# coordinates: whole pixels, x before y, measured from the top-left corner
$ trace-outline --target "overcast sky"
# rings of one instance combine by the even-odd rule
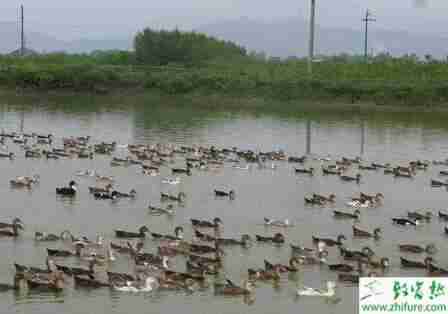
[[[28,29],[43,31],[59,38],[94,37],[116,37],[131,33],[145,26],[162,27],[172,27],[177,26],[182,29],[189,29],[218,20],[244,17],[268,20],[296,16],[308,18],[310,0],[224,0],[220,1],[202,0],[166,0],[162,1],[146,0],[128,0],[124,1],[110,0],[21,0],[0,0],[0,21],[17,21],[19,4],[24,3]],[[325,26],[359,28],[361,16],[368,7],[373,12],[378,20],[372,27],[388,29],[407,30],[414,32],[430,32],[448,35],[448,0],[317,0],[317,22]]]

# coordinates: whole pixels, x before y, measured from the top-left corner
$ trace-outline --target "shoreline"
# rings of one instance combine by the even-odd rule
[[[448,112],[448,108],[444,103],[428,105],[414,105],[392,104],[378,105],[371,101],[359,102],[352,103],[341,98],[328,99],[327,97],[318,97],[287,100],[278,100],[261,95],[237,95],[207,91],[196,91],[180,94],[169,94],[157,89],[150,89],[138,87],[115,88],[105,93],[98,93],[94,91],[67,89],[54,89],[7,87],[0,85],[0,98],[6,98],[11,104],[35,105],[37,100],[42,101],[42,99],[49,103],[64,101],[72,98],[87,99],[93,102],[117,104],[134,99],[157,99],[175,105],[179,103],[185,103],[207,109],[212,109],[217,107],[221,109],[238,110],[263,108],[262,109],[282,110],[307,109],[331,111],[370,111],[413,112],[417,111],[426,112]]]

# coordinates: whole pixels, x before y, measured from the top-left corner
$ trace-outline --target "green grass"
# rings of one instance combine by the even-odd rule
[[[118,56],[102,55],[98,52],[94,55],[70,55],[60,54],[21,58],[0,56],[0,85],[15,87],[31,88],[39,90],[59,90],[92,91],[100,93],[106,93],[116,89],[154,90],[169,95],[216,95],[223,94],[235,97],[254,97],[285,102],[299,100],[311,100],[372,103],[378,105],[428,106],[448,103],[448,63],[432,61],[424,63],[408,58],[387,58],[374,60],[370,63],[328,60],[314,64],[312,78],[308,75],[306,61],[301,59],[282,62],[260,60],[245,56],[209,61],[193,66],[178,64],[169,64],[165,66],[151,66],[135,64],[131,53],[122,53]]]

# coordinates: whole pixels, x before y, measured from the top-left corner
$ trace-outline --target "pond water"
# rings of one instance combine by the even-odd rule
[[[395,178],[380,171],[363,171],[360,184],[344,182],[336,176],[322,176],[320,169],[322,162],[311,158],[305,165],[319,170],[314,176],[294,174],[294,165],[284,161],[275,161],[276,169],[259,169],[255,164],[248,170],[236,170],[228,162],[222,168],[212,171],[194,170],[192,176],[182,176],[180,185],[171,186],[161,183],[161,179],[171,175],[170,167],[162,167],[160,176],[152,177],[143,175],[139,166],[110,167],[111,156],[96,155],[94,159],[25,159],[23,149],[9,141],[6,146],[18,156],[14,160],[0,159],[1,178],[0,183],[0,221],[8,221],[17,216],[25,222],[26,229],[17,239],[0,238],[0,282],[11,283],[14,272],[13,263],[44,267],[47,247],[69,249],[63,242],[41,243],[34,241],[34,231],[58,233],[66,229],[77,235],[85,235],[92,238],[101,233],[107,241],[119,242],[114,236],[114,229],[136,230],[143,224],[155,233],[172,233],[175,226],[184,226],[187,240],[192,238],[191,218],[211,219],[219,216],[224,222],[223,237],[238,237],[243,233],[267,235],[280,231],[286,235],[286,244],[281,247],[256,243],[249,249],[225,248],[224,273],[237,284],[247,277],[247,269],[263,267],[264,259],[277,263],[287,263],[291,253],[289,243],[312,247],[311,235],[334,237],[342,233],[348,238],[345,244],[348,248],[359,249],[368,244],[379,257],[388,256],[392,261],[386,276],[424,276],[425,272],[400,268],[398,243],[434,244],[440,249],[434,258],[440,266],[448,266],[444,223],[434,217],[431,222],[415,227],[399,227],[392,225],[391,218],[416,210],[432,210],[435,215],[446,207],[447,190],[430,188],[430,178],[437,178],[442,166],[431,166],[425,171],[419,171],[413,179]],[[173,143],[179,145],[197,145],[269,151],[281,149],[291,155],[300,156],[310,151],[310,156],[331,158],[333,162],[343,156],[352,157],[361,156],[366,163],[375,162],[404,164],[412,160],[445,160],[448,156],[448,113],[361,109],[350,106],[339,110],[317,108],[307,105],[286,109],[219,110],[219,105],[200,107],[186,103],[164,102],[162,98],[93,99],[80,96],[52,99],[48,97],[0,97],[0,128],[7,132],[18,131],[56,134],[54,147],[61,147],[61,137],[91,135],[93,143],[103,141],[115,141],[120,144],[136,144]],[[257,283],[251,302],[242,298],[214,296],[213,286],[192,293],[160,291],[143,294],[118,293],[106,288],[93,290],[75,289],[69,278],[63,293],[7,292],[0,294],[0,313],[190,313],[308,313],[355,313],[357,306],[357,290],[355,286],[337,283],[337,298],[331,299],[296,297],[296,288],[302,286],[323,287],[326,280],[337,280],[337,274],[329,271],[326,266],[302,266],[296,275],[283,275],[278,287],[268,283]],[[360,192],[385,194],[384,205],[377,208],[363,209],[359,225],[368,231],[380,226],[384,234],[379,241],[352,238],[351,221],[333,219],[332,209],[348,210],[345,203]],[[86,169],[94,169],[104,175],[115,176],[120,191],[137,190],[137,199],[114,202],[96,200],[88,193],[88,186],[95,186],[95,179],[75,177],[75,172]],[[160,205],[160,192],[179,193],[187,194],[185,205],[177,208],[174,217],[151,216],[147,208],[149,203]],[[8,180],[20,175],[31,175],[40,174],[41,183],[30,190],[12,189]],[[312,207],[304,205],[304,197],[313,193],[336,194],[336,203],[329,207]],[[74,178],[79,186],[79,194],[72,200],[56,198],[55,187],[65,185]],[[131,272],[132,264],[128,256],[118,255],[118,260],[108,266],[108,271]],[[263,226],[263,217],[291,220],[295,226],[286,230]],[[213,188],[235,189],[235,200],[215,199]],[[328,262],[333,263],[343,262],[336,248],[329,248]],[[185,258],[180,256],[173,259],[173,269],[185,271]],[[158,243],[149,238],[145,242],[145,251],[155,253]],[[78,259],[57,259],[60,264],[79,265]],[[112,156],[127,157],[126,149],[118,148]],[[172,166],[184,166],[182,159],[176,159]],[[104,268],[98,268],[99,278],[104,279]],[[423,255],[409,258],[423,260]],[[356,174],[358,170],[354,167],[349,173]]]

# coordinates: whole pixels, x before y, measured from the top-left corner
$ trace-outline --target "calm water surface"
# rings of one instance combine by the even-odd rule
[[[22,217],[26,225],[26,231],[17,239],[0,239],[0,282],[11,282],[14,273],[13,262],[40,267],[44,265],[47,247],[66,248],[63,243],[36,243],[33,239],[35,230],[58,233],[66,229],[94,238],[99,233],[112,240],[115,228],[134,230],[145,223],[151,231],[170,234],[176,225],[184,225],[187,238],[191,238],[190,218],[210,219],[217,216],[224,221],[223,237],[238,237],[243,233],[269,235],[279,230],[262,226],[263,217],[290,218],[296,226],[285,231],[287,242],[311,246],[311,234],[334,237],[341,233],[347,236],[347,247],[355,249],[370,245],[378,255],[391,257],[392,266],[387,275],[424,275],[424,272],[400,270],[397,244],[401,242],[434,243],[441,249],[435,257],[440,265],[448,266],[448,257],[442,223],[435,219],[429,224],[410,228],[392,226],[390,217],[404,215],[408,210],[429,209],[435,211],[445,208],[448,194],[444,189],[431,189],[428,182],[444,167],[435,166],[411,179],[395,179],[380,172],[364,172],[361,185],[341,182],[337,177],[316,175],[312,177],[293,174],[293,165],[276,161],[277,169],[259,169],[255,166],[247,171],[233,169],[228,164],[222,169],[211,172],[196,171],[191,177],[183,177],[180,185],[167,187],[160,179],[170,175],[169,169],[163,167],[160,178],[142,175],[139,167],[109,167],[110,157],[96,156],[94,160],[61,159],[57,160],[26,160],[18,146],[9,143],[8,147],[18,155],[14,161],[0,160],[0,177],[1,221],[7,221],[16,216]],[[52,133],[57,135],[56,146],[61,146],[60,137],[92,135],[93,142],[114,140],[121,144],[134,143],[163,143],[211,145],[266,151],[282,149],[292,155],[303,155],[306,151],[306,125],[311,125],[311,154],[317,156],[330,156],[334,160],[343,156],[353,157],[360,155],[367,161],[403,163],[413,159],[445,159],[448,155],[448,137],[447,114],[383,111],[366,114],[361,110],[346,109],[342,112],[310,110],[268,110],[230,111],[146,101],[125,100],[121,103],[111,105],[106,101],[90,102],[88,106],[75,106],[73,98],[54,101],[43,99],[2,98],[0,102],[0,127],[6,131],[19,131],[22,126],[25,132]],[[297,286],[321,287],[326,280],[335,280],[337,275],[320,266],[304,266],[296,276],[284,276],[278,288],[266,283],[258,283],[254,295],[255,301],[248,306],[242,299],[214,296],[212,288],[191,294],[166,292],[143,294],[118,293],[105,289],[94,290],[74,289],[70,280],[67,288],[62,294],[42,293],[16,294],[7,292],[0,295],[0,313],[198,313],[310,313],[355,313],[357,296],[355,287],[338,283],[336,301],[295,296]],[[384,207],[363,210],[360,225],[366,229],[383,228],[383,239],[379,241],[352,239],[351,221],[337,221],[332,218],[331,208],[312,208],[304,205],[303,197],[310,193],[337,194],[337,201],[333,208],[344,209],[346,200],[362,191],[368,193],[382,192],[385,196]],[[247,269],[262,267],[264,258],[276,263],[287,263],[290,255],[289,244],[281,248],[258,244],[249,249],[226,248],[224,271],[228,277],[239,283],[246,275]],[[74,177],[75,171],[92,168],[102,174],[116,176],[119,190],[128,191],[134,187],[139,194],[135,200],[121,200],[115,203],[94,200],[86,187],[95,185],[94,179]],[[149,216],[147,208],[149,203],[159,205],[160,192],[175,192],[184,191],[187,196],[186,205],[178,208],[174,218]],[[10,188],[9,179],[19,175],[30,175],[40,173],[41,183],[30,191]],[[54,187],[65,185],[72,177],[78,182],[81,191],[73,201],[55,198]],[[213,188],[235,189],[237,198],[232,201],[214,199]],[[108,268],[112,271],[131,271],[128,256],[118,256],[118,260]],[[184,272],[185,258],[177,256],[174,268]],[[335,263],[341,260],[336,250],[330,248],[329,262]],[[157,243],[148,238],[144,250],[150,252],[155,251]],[[75,259],[64,259],[61,263],[79,265]],[[124,157],[128,152],[118,149],[114,155]],[[320,168],[320,162],[312,161],[308,165]],[[180,160],[173,165],[183,165]]]

